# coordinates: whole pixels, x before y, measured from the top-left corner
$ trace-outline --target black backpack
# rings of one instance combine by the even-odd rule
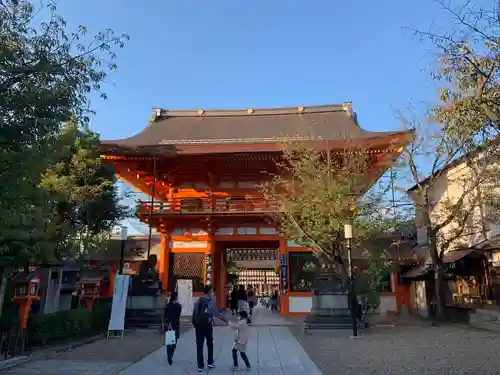
[[[210,300],[206,299],[207,298],[203,298],[197,301],[199,302],[196,304],[196,308],[194,318],[194,323],[196,326],[200,326],[209,324],[211,321],[211,314],[209,310],[209,306]]]

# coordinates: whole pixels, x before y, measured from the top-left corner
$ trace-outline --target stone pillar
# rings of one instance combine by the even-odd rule
[[[162,233],[161,238],[160,257],[159,262],[159,266],[160,280],[162,284],[162,289],[166,295],[169,291],[168,286],[169,272],[170,250],[170,233]]]

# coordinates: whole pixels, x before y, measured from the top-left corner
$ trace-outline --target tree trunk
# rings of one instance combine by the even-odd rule
[[[444,271],[442,262],[434,265],[434,291],[436,306],[436,318],[440,321],[444,321],[448,320],[448,316],[446,308],[446,303],[445,290],[446,284],[444,278]]]
[[[6,289],[8,278],[8,276],[10,272],[8,268],[4,267],[3,266],[1,270],[0,291],[0,316],[2,316],[3,310],[3,306],[5,297]]]

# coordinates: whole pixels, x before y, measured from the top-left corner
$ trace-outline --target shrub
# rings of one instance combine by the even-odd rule
[[[28,328],[29,342],[30,346],[42,346],[67,339],[79,337],[84,337],[104,331],[107,327],[109,314],[106,304],[98,305],[91,309],[79,308],[74,310],[60,311],[50,314],[44,314],[33,316],[28,323]]]

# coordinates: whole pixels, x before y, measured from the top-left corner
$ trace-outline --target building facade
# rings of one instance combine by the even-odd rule
[[[266,199],[260,187],[270,180],[272,175],[280,172],[279,163],[282,159],[283,144],[289,142],[302,142],[311,147],[340,153],[348,147],[360,147],[366,151],[374,181],[391,165],[411,136],[410,132],[369,132],[360,128],[350,102],[339,105],[266,109],[224,110],[173,110],[155,109],[148,126],[141,133],[126,139],[102,142],[103,159],[114,164],[120,179],[149,196],[148,200],[139,202],[138,213],[140,220],[149,225],[160,234],[159,271],[163,287],[169,293],[180,278],[193,280],[194,297],[201,295],[204,284],[211,284],[215,290],[217,304],[222,308],[228,291],[227,278],[227,265],[228,253],[249,252],[248,261],[270,261],[279,278],[280,310],[283,314],[306,314],[310,312],[312,303],[311,281],[303,270],[303,263],[314,256],[309,248],[301,246],[281,236],[276,218],[279,208],[276,202]],[[396,300],[397,285],[393,287],[392,298]],[[259,259],[265,249],[268,259]],[[391,285],[398,282],[393,274]]]

